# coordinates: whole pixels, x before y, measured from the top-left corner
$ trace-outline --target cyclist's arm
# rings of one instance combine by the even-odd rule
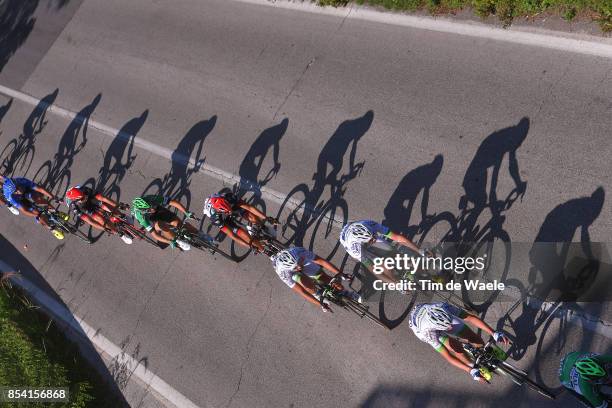
[[[328,261],[324,259],[317,256],[316,256],[313,261],[315,263],[319,265],[325,269],[325,270],[330,271],[333,275],[334,276],[342,272],[334,265]]]
[[[155,239],[159,241],[164,243],[169,244],[173,241],[171,240],[166,238],[153,229],[150,232],[151,236]]]
[[[188,211],[181,203],[175,200],[170,200],[168,203],[168,205],[177,209],[184,214],[186,214]]]
[[[449,352],[444,343],[439,349],[436,349],[445,360],[452,365],[468,373],[469,374],[472,368],[461,361]]]
[[[42,194],[48,197],[50,200],[54,198],[54,195],[52,194],[44,188],[38,185],[34,185],[36,186],[32,187],[33,190]]]
[[[260,211],[260,210],[255,207],[243,202],[239,203],[239,208],[243,209],[254,215],[261,220],[265,220],[266,219],[266,215]]]
[[[419,247],[414,244],[411,240],[399,234],[392,231],[388,231],[390,232],[385,236],[388,238],[394,241],[399,243],[415,252],[420,253],[420,251]]]
[[[466,317],[462,317],[465,322],[482,330],[491,336],[493,336],[494,330],[480,318],[474,315],[466,313]]]
[[[299,284],[295,284],[291,289],[300,295],[309,302],[317,306],[320,306],[320,302],[309,292],[305,289]]]
[[[114,211],[117,207],[118,203],[115,201],[102,195],[103,194],[97,193],[94,198],[99,201],[103,204],[102,207],[103,209],[110,212]]]

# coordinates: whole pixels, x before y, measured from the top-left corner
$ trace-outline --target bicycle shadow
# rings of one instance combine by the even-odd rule
[[[190,190],[191,179],[194,173],[198,172],[205,161],[205,157],[202,157],[204,141],[214,128],[217,120],[217,116],[212,116],[210,119],[198,122],[191,128],[179,142],[172,154],[171,159],[171,168],[165,175],[152,181],[143,191],[142,195],[162,195],[181,202],[186,208],[190,207],[192,197]]]
[[[435,183],[442,170],[444,160],[442,154],[437,154],[432,162],[418,167],[407,173],[402,179],[389,199],[384,210],[384,217],[382,224],[390,228],[394,231],[409,237],[414,236],[418,231],[418,225],[410,225],[410,221],[413,209],[419,195],[421,194],[421,202],[420,209],[421,221],[429,218],[428,211],[429,198],[431,188]]]
[[[261,189],[277,175],[281,168],[281,164],[279,160],[280,152],[280,141],[287,131],[289,120],[286,118],[279,123],[264,130],[252,144],[242,161],[239,168],[240,183],[234,186],[233,190],[236,195],[250,204],[256,206],[265,213],[266,209],[265,201],[261,198]],[[270,150],[272,150],[272,166],[264,176],[260,179],[260,174]]]
[[[284,201],[277,216],[282,226],[282,240],[285,245],[293,245],[306,247],[327,260],[331,260],[339,249],[339,244],[334,227],[340,227],[348,221],[348,204],[343,197],[349,182],[357,177],[364,166],[365,162],[356,162],[358,141],[369,131],[375,114],[370,110],[360,117],[342,122],[323,147],[317,159],[316,170],[312,177],[313,183],[312,188],[306,183],[302,183],[293,188]],[[331,251],[323,246],[318,246],[317,243],[323,243],[330,238],[336,243]],[[344,163],[348,154],[348,168],[343,172]],[[307,245],[306,238],[309,233],[310,237]]]
[[[520,197],[522,202],[528,184],[520,178],[517,152],[528,135],[530,124],[528,117],[523,117],[517,124],[497,131],[486,137],[477,150],[466,171],[462,185],[465,193],[459,200],[460,213],[448,227],[448,231],[441,239],[443,256],[479,258],[486,259],[484,270],[471,270],[456,278],[466,281],[477,279],[494,280],[504,282],[508,276],[512,254],[511,238],[504,228],[505,214]],[[499,291],[476,292],[468,290],[463,284],[461,294],[465,304],[474,311],[484,313],[499,295]],[[506,156],[508,156],[508,172],[515,185],[502,201],[498,196],[498,185],[501,167]],[[445,225],[449,220],[442,220]],[[490,181],[488,175],[491,171]]]
[[[98,170],[98,179],[91,177],[80,185],[86,186],[119,203],[121,199],[121,189],[120,185],[129,169],[134,163],[137,156],[133,151],[136,134],[141,130],[148,116],[148,110],[146,110],[139,116],[131,119],[123,125],[109,146],[104,154],[102,167]],[[87,236],[93,242],[97,242],[104,233],[89,226]]]
[[[517,338],[513,347],[513,357],[520,359],[537,340],[536,336],[539,308],[532,308],[530,302],[538,302],[547,301],[559,304],[579,300],[581,294],[588,292],[599,270],[598,257],[594,254],[588,230],[601,213],[605,199],[605,193],[602,187],[598,187],[589,197],[583,197],[570,200],[557,206],[549,212],[541,226],[529,253],[530,268],[526,284],[522,290],[523,313],[510,325]],[[580,238],[579,246],[586,261],[586,275],[581,275],[583,281],[575,281],[573,270],[575,263],[571,262],[576,258],[575,251],[569,251],[577,233]]]
[[[267,207],[265,201],[262,197],[261,189],[277,175],[281,166],[279,159],[280,155],[280,141],[286,132],[288,127],[289,120],[285,118],[281,122],[262,131],[250,147],[239,167],[240,182],[235,184],[231,189],[227,188],[222,189],[220,193],[231,192],[238,198],[255,207],[267,215]],[[231,241],[230,246],[231,254],[237,262],[242,262],[250,254],[250,249],[245,248]],[[265,163],[269,150],[273,150],[271,156],[272,166],[262,178],[260,174]],[[219,242],[223,242],[227,236],[222,232],[218,230],[215,239]],[[213,225],[207,225],[207,232],[213,231]]]
[[[75,117],[68,126],[60,140],[57,151],[52,160],[46,161],[39,169],[33,178],[34,181],[43,186],[50,192],[57,197],[62,198],[70,185],[71,179],[71,167],[77,154],[81,152],[87,143],[87,138],[88,122],[90,117],[100,101],[102,95],[98,94],[92,101],[92,102],[79,111]]]
[[[6,176],[25,176],[29,173],[35,154],[35,145],[37,135],[41,133],[47,124],[46,115],[48,109],[54,102],[60,90],[56,88],[53,92],[42,98],[30,114],[24,123],[22,133],[16,138],[9,141],[0,154],[0,173]]]

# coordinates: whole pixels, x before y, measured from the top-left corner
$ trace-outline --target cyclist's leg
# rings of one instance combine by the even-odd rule
[[[313,295],[317,294],[316,293],[316,280],[308,276],[301,274],[296,274],[293,279],[295,282],[301,286],[307,291]]]
[[[476,347],[483,347],[485,343],[481,337],[476,333],[467,325],[463,323],[463,326],[458,330],[456,332],[455,336],[459,338],[463,339],[467,341],[471,344]]]
[[[443,344],[454,356],[462,362],[467,365],[471,365],[472,364],[468,355],[466,355],[464,351],[460,341],[452,337],[446,336],[446,340]]]
[[[78,218],[81,220],[92,227],[98,230],[104,231],[105,230],[104,221],[103,219],[99,220],[101,219],[95,218],[96,214],[89,215],[87,214],[83,214]]]
[[[243,246],[248,247],[254,247],[261,253],[264,249],[263,244],[258,240],[253,239],[243,227],[227,225],[220,229],[232,239],[236,242]]]
[[[30,200],[34,203],[39,206],[50,206],[50,203],[48,197],[36,191],[32,191],[27,195]]]

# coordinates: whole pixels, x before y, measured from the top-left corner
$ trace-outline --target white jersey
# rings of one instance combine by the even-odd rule
[[[361,242],[356,242],[350,238],[348,232],[353,224],[359,223],[366,227],[370,231],[377,242],[381,242],[386,241],[385,236],[390,233],[390,229],[374,221],[368,220],[361,221],[357,221],[344,226],[340,234],[340,242],[350,256],[354,259],[360,262],[363,260],[363,246]]]
[[[299,260],[301,258],[303,259],[302,263],[303,267],[300,273],[310,277],[314,277],[320,273],[321,266],[313,262],[317,255],[312,252],[300,247],[295,247],[288,250],[290,253]],[[274,267],[277,274],[283,282],[284,282],[291,288],[295,287],[296,282],[293,278],[299,273],[294,269],[287,269],[282,267],[279,263],[274,260]]]
[[[409,316],[409,326],[417,337],[422,341],[431,345],[434,349],[438,350],[442,347],[442,343],[449,334],[457,333],[465,324],[462,319],[466,313],[459,308],[449,304],[440,302],[441,303],[425,303],[417,305],[411,312]],[[440,330],[432,327],[428,319],[423,318],[424,314],[428,313],[429,308],[433,306],[437,306],[442,308],[452,317],[451,328],[447,331]]]

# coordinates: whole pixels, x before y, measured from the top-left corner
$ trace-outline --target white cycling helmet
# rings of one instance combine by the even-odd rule
[[[212,205],[210,197],[207,197],[204,203],[203,212],[203,214],[206,216],[211,217],[213,212],[212,209]]]
[[[373,234],[366,226],[359,222],[357,222],[350,225],[347,232],[347,238],[352,242],[365,243],[369,241],[373,238]]]
[[[298,259],[292,254],[290,250],[281,250],[274,258],[275,266],[279,266],[284,269],[293,270],[298,264]]]
[[[427,320],[428,326],[437,330],[446,331],[450,330],[452,327],[452,318],[450,314],[445,310],[441,307],[437,305],[432,305],[427,307],[426,307],[423,314],[423,318]]]

